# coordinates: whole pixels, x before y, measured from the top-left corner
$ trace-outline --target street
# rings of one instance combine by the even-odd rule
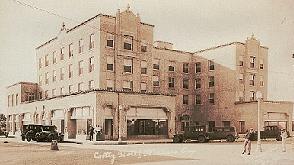
[[[282,152],[281,146],[281,142],[273,141],[263,141],[262,145],[263,153],[256,153],[256,142],[253,142],[251,155],[242,155],[242,143],[240,142],[229,143],[225,142],[199,143],[192,143],[174,144],[170,143],[166,144],[144,144],[122,145],[94,145],[91,143],[78,144],[70,143],[58,143],[60,151],[50,151],[50,143],[22,142],[12,138],[0,138],[0,145],[1,165],[27,164],[31,165],[38,164],[73,164],[125,164],[148,165],[199,164],[232,164],[249,165],[253,164],[262,165],[264,164],[269,165],[290,165],[294,164],[294,148],[289,139],[287,146],[287,152]],[[8,143],[2,143],[7,139]]]

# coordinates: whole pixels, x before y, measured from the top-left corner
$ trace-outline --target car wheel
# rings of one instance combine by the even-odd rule
[[[282,141],[282,138],[280,136],[275,139],[278,141]]]
[[[182,142],[182,138],[178,137],[180,136],[176,136],[173,138],[173,142],[176,143],[181,143]]]
[[[25,142],[25,136],[23,135],[21,137],[23,142],[24,140]]]
[[[235,140],[235,139],[232,135],[228,135],[226,138],[226,141],[229,142],[234,142]]]
[[[48,137],[48,142],[52,142],[53,138],[52,134],[51,136],[50,134]]]
[[[42,141],[41,140],[40,134],[36,134],[35,137],[36,141],[38,142]]]
[[[27,141],[30,142],[31,141],[31,137],[27,137]]]
[[[206,142],[206,138],[203,136],[199,136],[198,139],[199,142],[202,143]]]

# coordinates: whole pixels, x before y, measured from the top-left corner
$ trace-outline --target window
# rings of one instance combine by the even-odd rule
[[[243,56],[239,56],[239,66],[243,66],[244,65]]]
[[[107,56],[107,71],[113,71],[114,69],[113,64],[114,66],[114,57]]]
[[[49,64],[49,55],[47,55],[49,54],[45,55],[45,66],[48,66]]]
[[[141,52],[147,52],[147,44],[143,43],[141,45]]]
[[[214,82],[214,76],[209,76],[209,87],[214,87],[215,83]]]
[[[214,66],[214,62],[210,60],[208,62],[210,72],[211,71],[215,69]]]
[[[201,88],[201,79],[200,78],[196,78],[195,81],[195,89],[197,89]]]
[[[94,69],[94,57],[90,57],[92,58],[89,58],[89,72],[92,72]]]
[[[78,83],[78,92],[80,92],[84,90],[83,85],[83,83]]]
[[[196,94],[195,99],[195,103],[196,105],[200,105],[201,103],[201,95],[200,94]]]
[[[112,80],[106,80],[107,91],[108,90],[113,90],[114,88],[114,81]]]
[[[170,65],[168,68],[168,71],[173,72],[175,71],[175,67]]]
[[[114,35],[111,34],[107,34],[107,47],[113,48],[114,46]]]
[[[69,58],[73,56],[73,45],[72,42],[69,46]]]
[[[209,93],[209,103],[214,104],[215,102],[215,94],[213,93]]]
[[[39,99],[42,99],[43,95],[42,96],[42,91],[40,91],[39,94]]]
[[[18,105],[18,94],[16,94],[15,98],[16,96],[15,101],[16,105]]]
[[[80,39],[78,45],[79,43],[79,51],[78,49],[79,53],[82,53],[84,50],[84,44],[83,39]]]
[[[91,34],[90,36],[90,40],[89,49],[93,49],[94,47],[94,34]]]
[[[249,84],[252,86],[256,85],[254,84],[255,76],[254,74],[250,74]]]
[[[153,62],[153,69],[155,70],[159,70],[159,62],[160,64],[159,59],[154,59]]]
[[[45,99],[49,97],[49,91],[47,89],[45,92],[45,97],[44,95]]]
[[[223,127],[230,127],[230,121],[222,121],[223,125]]]
[[[42,83],[42,75],[39,75],[39,84],[41,87]]]
[[[49,84],[49,73],[47,71],[45,74],[45,84]]]
[[[14,94],[12,94],[11,99],[11,105],[14,106]]]
[[[264,83],[263,76],[260,76],[260,86],[263,87],[264,85]]]
[[[71,63],[69,66],[69,77],[70,79],[73,75],[73,68]]]
[[[183,79],[183,88],[185,89],[189,89],[189,79]]]
[[[84,66],[83,61],[82,59],[80,62],[79,60],[79,75],[82,75],[83,73],[83,64]]]
[[[183,95],[183,103],[184,105],[188,105],[188,95]]]
[[[240,73],[239,76],[239,82],[242,83],[243,83],[244,78],[244,74],[242,73]]]
[[[60,90],[60,95],[63,95],[64,93],[64,87],[61,87]]]
[[[10,95],[8,95],[8,104],[7,102],[9,108],[10,104]]]
[[[189,71],[189,64],[188,63],[184,63],[183,66],[183,73],[188,73]]]
[[[124,59],[124,73],[132,73],[132,68],[133,60],[131,59]]]
[[[141,61],[141,74],[147,74],[147,61]]]
[[[52,54],[53,60],[53,64],[56,64],[57,63],[56,52],[55,50]]]
[[[52,89],[52,97],[56,96],[56,89]]]
[[[250,91],[250,101],[254,101],[255,99],[255,92],[254,91]]]
[[[248,67],[253,68],[255,67],[255,57],[254,56],[250,56],[250,66]]]
[[[56,74],[56,70],[53,70],[53,75],[52,79],[54,83],[56,80],[56,76],[57,78]]]
[[[201,62],[197,62],[195,65],[195,73],[200,73],[201,71]]]
[[[69,94],[73,93],[73,85],[69,85]]]
[[[245,121],[239,121],[240,131],[240,133],[246,133],[245,128]]]
[[[175,86],[175,78],[174,77],[170,77],[169,76],[168,81],[169,88],[174,88]]]
[[[242,101],[240,102],[244,101],[244,92],[243,91],[239,91],[238,97],[239,97],[238,101]]]
[[[42,68],[42,58],[39,58],[39,69]]]
[[[141,92],[143,93],[147,92],[147,83],[143,82],[141,82]]]
[[[64,48],[63,46],[60,50],[60,60],[64,60]]]
[[[153,81],[153,86],[155,87],[159,87],[159,77],[158,76],[154,76],[152,77]]]
[[[260,60],[260,68],[261,70],[265,68],[264,67],[263,60]]]
[[[94,80],[90,80],[89,83],[89,88],[90,90],[94,88]]]
[[[124,41],[124,45],[123,45],[125,50],[133,50],[133,46],[132,48],[133,42],[133,37],[128,35],[124,35],[124,39],[123,37]]]
[[[64,80],[64,68],[60,68],[60,80]]]
[[[132,91],[133,89],[133,82],[131,81],[123,81],[123,91]]]

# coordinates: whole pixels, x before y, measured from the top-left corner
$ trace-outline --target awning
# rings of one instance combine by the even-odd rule
[[[168,119],[166,113],[163,109],[159,108],[130,108],[127,112],[127,119],[131,120],[134,119],[144,119],[161,120],[166,120]]]

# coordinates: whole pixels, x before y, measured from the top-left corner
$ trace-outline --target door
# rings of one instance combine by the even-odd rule
[[[61,126],[60,130],[61,128],[61,133],[64,134],[65,125],[63,124],[65,124],[63,119],[62,121],[61,119]]]

